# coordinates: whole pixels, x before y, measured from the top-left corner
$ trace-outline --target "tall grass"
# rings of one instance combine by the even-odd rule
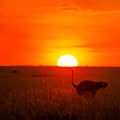
[[[9,120],[50,120],[48,119],[55,120],[64,120],[62,119],[69,120],[119,120],[120,116],[120,101],[119,103],[120,95],[115,97],[108,92],[107,90],[107,95],[103,93],[98,94],[94,99],[87,99],[83,97],[78,96],[75,91],[71,89],[55,88],[44,88],[40,89],[36,88],[30,88],[29,90],[23,91],[14,90],[10,92],[9,92],[5,95],[0,95],[0,119]]]
[[[41,76],[38,75],[33,77],[29,75],[29,76],[14,75],[6,77],[0,77],[0,120],[120,120],[120,83],[118,79],[118,75],[117,73],[116,81],[113,81],[113,79],[116,75],[106,72],[108,74],[102,74],[100,75],[95,73],[95,71],[90,72],[92,71],[89,70],[89,75],[86,76],[89,77],[94,76],[97,81],[98,78],[98,81],[102,75],[104,77],[100,79],[102,79],[106,78],[106,79],[109,84],[108,88],[99,90],[96,95],[95,98],[86,98],[83,96],[79,96],[74,88],[72,88],[71,81],[69,83],[69,74],[67,78],[64,74],[64,79],[57,76],[56,77],[50,76],[44,77],[40,75]],[[36,70],[34,73],[36,74]]]

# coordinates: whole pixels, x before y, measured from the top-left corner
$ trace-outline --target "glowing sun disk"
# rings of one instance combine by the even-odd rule
[[[58,60],[57,65],[60,66],[64,66],[69,67],[78,66],[78,62],[76,58],[74,56],[70,55],[65,55],[61,56]]]

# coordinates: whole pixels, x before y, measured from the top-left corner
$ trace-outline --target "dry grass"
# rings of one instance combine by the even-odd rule
[[[29,81],[30,76],[24,77],[19,78],[17,74],[16,76],[12,76],[12,79],[4,78],[5,81],[1,80],[0,85],[0,119],[3,120],[119,120],[120,118],[120,91],[118,83],[120,84],[120,83],[116,81],[116,83],[113,81],[110,82],[114,84],[109,86],[107,89],[98,91],[97,96],[93,99],[87,99],[83,97],[78,96],[76,92],[72,87],[73,86],[64,83],[64,85],[60,86],[56,85],[58,87],[53,87],[54,85],[53,86],[46,83],[50,82],[50,77],[46,78],[43,78],[48,81],[43,82],[45,81],[40,77],[38,78],[34,77]],[[20,81],[14,82],[18,79]],[[65,87],[68,85],[70,87]],[[113,87],[116,85],[118,87]],[[22,84],[21,82],[22,79]]]

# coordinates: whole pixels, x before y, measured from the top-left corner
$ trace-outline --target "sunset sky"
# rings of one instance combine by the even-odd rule
[[[71,54],[77,58],[80,66],[120,66],[120,0],[2,0],[0,3],[0,65],[56,65],[58,58],[62,55],[67,54]]]

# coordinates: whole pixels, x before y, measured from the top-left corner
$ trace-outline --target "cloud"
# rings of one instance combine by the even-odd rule
[[[80,9],[80,7],[73,3],[69,3],[68,1],[68,3],[64,2],[60,3],[59,2],[58,6],[60,9],[68,11],[79,11]]]
[[[83,8],[88,9],[93,9],[96,10],[94,9],[99,10],[114,10],[112,9],[116,10],[120,9],[120,1],[116,0],[75,0],[75,2],[74,3]]]
[[[69,0],[65,1],[61,1],[63,2],[59,4],[59,7],[63,10],[68,11],[72,11],[87,12],[92,12],[90,11],[95,12],[99,12],[97,11],[101,12],[105,11],[106,12],[112,11],[113,12],[118,11],[116,12],[120,11],[120,1],[118,0]]]
[[[67,46],[57,47],[60,48],[64,48],[62,49],[69,48],[73,49],[71,48],[76,49],[87,49],[89,53],[90,52],[99,52],[97,53],[102,52],[114,52],[119,53],[120,52],[119,45],[116,43],[86,43],[88,44],[80,45]]]

